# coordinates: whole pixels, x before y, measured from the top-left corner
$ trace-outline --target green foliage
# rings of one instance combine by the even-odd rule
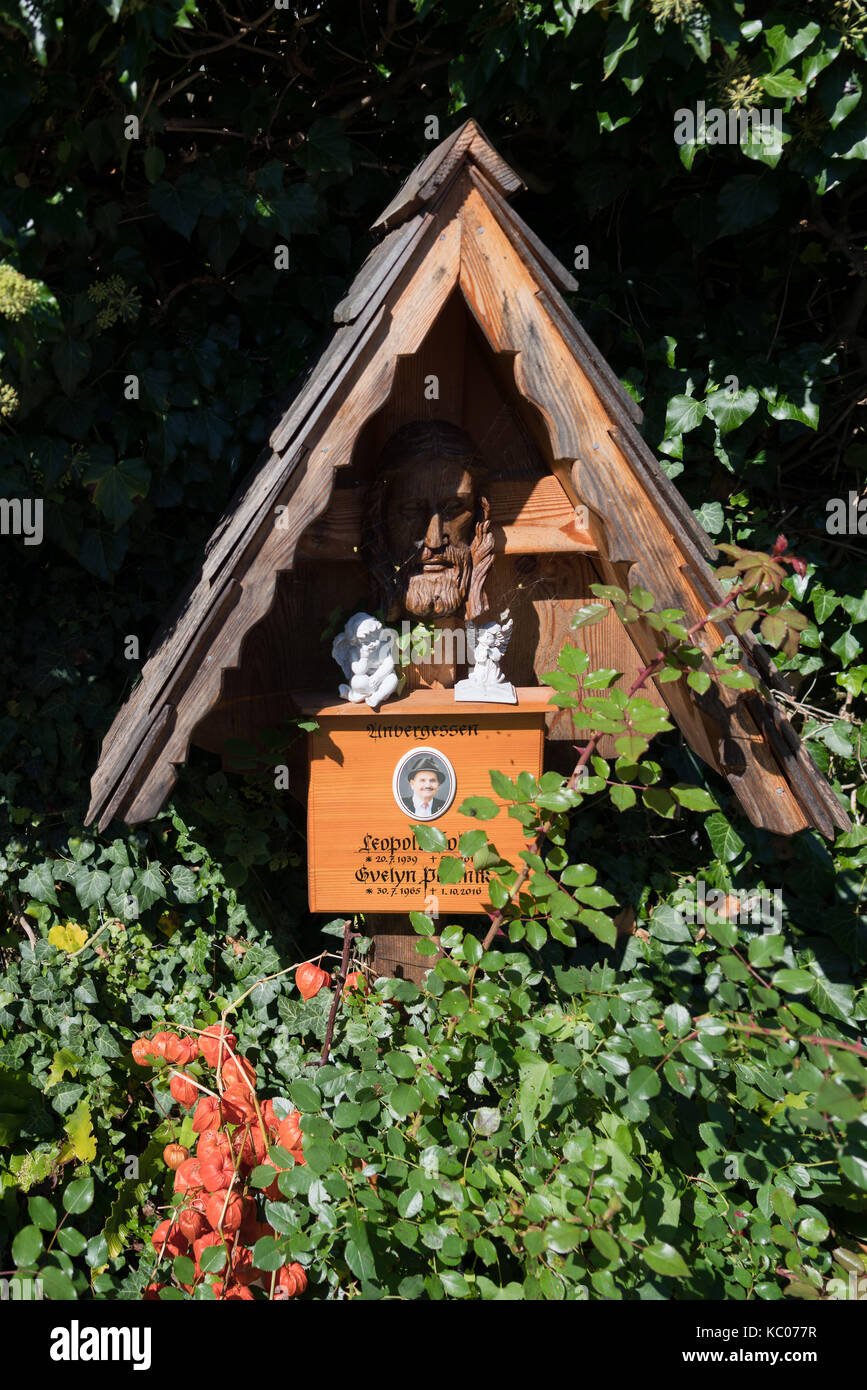
[[[41,1279],[48,1297],[138,1297],[151,1267],[134,1252],[167,1190],[161,1148],[180,1128],[165,1085],[147,1086],[128,1056],[134,1034],[160,1021],[210,1022],[234,999],[240,1048],[304,1110],[306,1164],[280,1176],[285,1201],[268,1203],[280,1256],[306,1265],[314,1295],[425,1298],[817,1297],[863,1266],[867,1157],[863,1149],[864,753],[858,716],[866,682],[862,534],[826,530],[829,501],[861,494],[865,450],[855,405],[863,393],[864,24],[858,5],[808,4],[744,20],[742,6],[677,0],[589,5],[416,0],[395,31],[338,0],[325,12],[278,11],[247,29],[207,0],[113,0],[92,10],[51,0],[0,4],[0,426],[3,497],[43,499],[45,542],[0,537],[6,620],[0,714],[0,1235],[6,1265]],[[305,1004],[283,970],[322,948],[306,916],[302,823],[269,779],[186,768],[172,803],[147,829],[86,830],[81,823],[100,738],[142,664],[124,651],[132,634],[143,652],[299,372],[371,241],[366,229],[428,147],[423,130],[432,113],[447,131],[471,113],[529,185],[520,212],[567,266],[588,247],[572,306],[647,415],[643,430],[708,533],[736,551],[732,583],[753,583],[733,620],[774,652],[794,691],[783,703],[856,824],[831,847],[804,833],[785,857],[737,814],[728,787],[703,773],[657,710],[568,645],[550,679],[554,700],[617,739],[616,758],[588,757],[582,779],[492,775],[492,789],[531,835],[550,824],[546,847],[509,870],[491,849],[498,803],[478,796],[445,874],[488,868],[500,932],[488,945],[450,925],[424,989],[395,980],[343,1005],[328,1066],[314,1069],[330,1009],[325,992]],[[709,661],[642,589],[599,588],[627,623],[645,616],[666,653],[659,680],[682,680],[700,697],[716,682],[749,693],[754,679],[724,653]],[[673,111],[699,103],[780,111],[780,147],[754,139],[746,122],[733,146],[675,142]],[[685,914],[700,881],[730,900],[780,893],[781,917]],[[763,563],[783,527],[803,573]],[[586,602],[573,629],[601,622],[607,604]],[[429,949],[434,923],[419,913],[414,924]],[[276,246],[289,247],[289,271],[275,270]]]

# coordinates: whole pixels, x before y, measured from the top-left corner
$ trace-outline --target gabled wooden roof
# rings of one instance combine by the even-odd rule
[[[516,388],[533,407],[553,471],[573,504],[589,507],[598,571],[607,584],[641,584],[666,606],[682,608],[693,623],[722,598],[707,563],[716,549],[647,447],[637,428],[642,414],[570,311],[560,292],[576,289],[576,283],[505,201],[522,184],[470,120],[429,153],[374,225],[386,231],[334,312],[336,333],[297,391],[247,482],[237,493],[209,542],[201,565],[156,637],[139,682],[105,736],[87,817],[102,829],[114,818],[137,823],[155,815],[171,792],[196,726],[219,700],[224,670],[239,664],[244,637],[270,609],[279,572],[292,569],[300,536],[330,502],[336,470],[349,464],[358,432],[389,397],[398,357],[415,354],[452,293],[459,292],[492,351],[512,358]],[[828,836],[850,824],[837,799],[777,706],[714,683],[704,697],[686,693],[679,681],[658,688],[694,751],[727,777],[751,820],[784,835],[812,825]],[[742,641],[747,661],[767,683],[785,687],[760,644],[749,635]],[[636,623],[629,632],[645,660],[657,650],[653,630]],[[709,652],[731,633],[726,623],[706,628]],[[287,508],[278,528],[275,508]]]

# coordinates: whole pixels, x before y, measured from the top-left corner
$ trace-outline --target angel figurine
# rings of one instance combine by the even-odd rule
[[[472,623],[467,623],[468,652],[473,663],[468,678],[457,683],[455,690],[455,701],[474,701],[486,703],[517,703],[517,694],[514,686],[506,680],[500,668],[501,663],[514,630],[514,622],[507,609],[501,614],[499,619],[478,627]]]
[[[394,655],[398,634],[369,614],[357,613],[349,620],[343,632],[336,637],[332,646],[332,655],[341,667],[349,684],[340,684],[339,691],[340,697],[353,703],[365,702],[374,710],[395,692],[398,685],[398,675],[395,668]]]

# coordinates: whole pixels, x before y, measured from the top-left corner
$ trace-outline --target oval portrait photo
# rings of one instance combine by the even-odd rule
[[[445,756],[431,748],[422,747],[413,749],[402,756],[397,765],[393,777],[393,794],[398,805],[403,812],[414,820],[434,819],[444,813],[452,803],[456,790],[456,779],[453,767]]]

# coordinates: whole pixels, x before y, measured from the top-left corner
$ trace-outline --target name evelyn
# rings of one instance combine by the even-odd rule
[[[459,735],[478,736],[478,724],[422,725],[395,724],[383,722],[384,723],[369,723],[366,727],[367,736],[373,739],[403,738],[424,739],[437,736],[443,737]]]
[[[436,867],[427,866],[420,870],[415,868],[399,869],[395,868],[373,869],[361,867],[355,871],[354,876],[357,882],[390,884],[396,886],[410,884],[426,888],[433,883],[439,883]],[[474,870],[466,869],[461,882],[462,886],[475,883],[487,883],[490,875],[490,870]]]

